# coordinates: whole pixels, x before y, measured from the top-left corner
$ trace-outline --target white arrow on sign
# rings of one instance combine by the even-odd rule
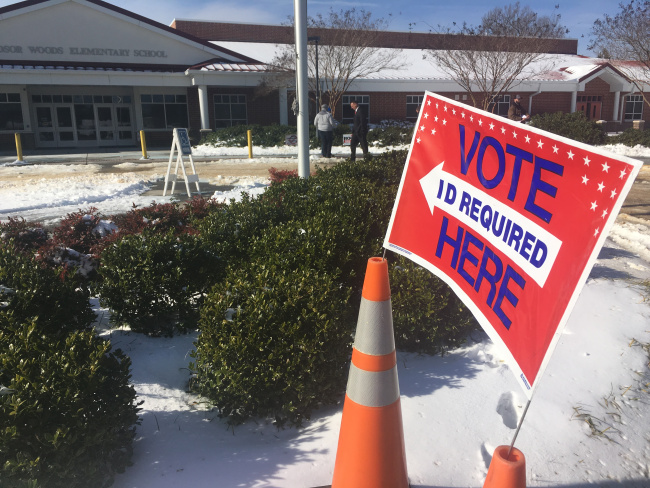
[[[463,223],[511,259],[542,287],[549,275],[562,244],[560,240],[537,224],[483,191],[463,180],[443,170],[444,160],[419,181],[432,214],[437,207]]]

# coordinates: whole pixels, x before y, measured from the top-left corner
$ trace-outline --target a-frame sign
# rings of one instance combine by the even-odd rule
[[[180,166],[188,197],[191,197],[190,183],[195,183],[197,192],[200,196],[199,177],[196,171],[192,157],[192,153],[190,141],[186,128],[173,128],[173,138],[163,192],[164,197],[167,191],[168,183],[172,181],[171,192],[173,196],[178,175],[178,171]],[[188,156],[193,174],[187,175],[185,168],[185,163],[182,156]],[[170,174],[173,159],[176,153],[176,162],[174,174]]]

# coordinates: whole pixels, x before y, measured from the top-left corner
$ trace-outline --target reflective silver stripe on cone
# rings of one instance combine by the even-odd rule
[[[400,396],[398,383],[397,366],[385,371],[379,372],[369,372],[360,369],[351,363],[347,387],[347,396],[354,402],[364,406],[373,407],[383,407],[394,403]]]
[[[354,348],[365,354],[372,355],[383,355],[391,353],[395,350],[392,313],[392,307],[390,299],[378,302],[369,300],[362,298],[360,306],[359,314],[354,344]]]

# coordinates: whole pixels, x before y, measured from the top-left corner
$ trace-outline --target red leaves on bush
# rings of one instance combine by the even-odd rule
[[[279,170],[272,166],[269,170],[271,184],[278,184],[290,178],[298,178],[298,170]]]
[[[43,229],[40,223],[30,222],[21,217],[9,217],[6,223],[0,223],[0,240],[7,242],[12,239],[17,250],[24,252],[33,252],[37,250],[45,244],[49,237],[47,231]]]

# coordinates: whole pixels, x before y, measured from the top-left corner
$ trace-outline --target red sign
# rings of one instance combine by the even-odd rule
[[[605,153],[595,148],[426,92],[385,240],[384,246],[411,259],[445,280],[466,304],[494,342],[505,347],[512,360],[510,364],[523,389],[530,397],[545,366],[620,208],[641,166],[641,162]]]

